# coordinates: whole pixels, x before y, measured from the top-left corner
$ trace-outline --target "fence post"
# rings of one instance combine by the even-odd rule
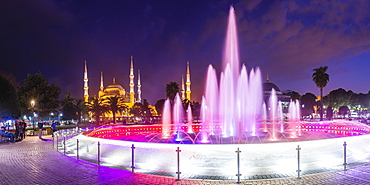
[[[64,136],[63,144],[64,146],[64,155],[66,155],[66,145],[65,144],[66,136]]]
[[[236,175],[238,178],[237,184],[241,183],[240,180],[240,175],[241,177],[240,170],[240,156],[241,150],[240,152],[239,148],[238,146],[237,151],[235,151],[237,154],[237,169],[238,173]]]
[[[100,143],[99,140],[97,146],[98,144],[98,166],[100,166]]]
[[[76,142],[77,140],[77,161],[79,158],[79,140],[77,138]]]
[[[298,166],[298,170],[295,171],[299,174],[298,175],[297,179],[301,179],[300,174],[301,170],[300,169],[300,152],[301,148],[299,146],[299,144],[297,148],[296,147],[297,152]]]
[[[131,148],[132,150],[132,163],[131,167],[132,169],[132,173],[134,173],[135,166],[134,165],[134,150],[135,148],[133,143]]]
[[[346,147],[347,145],[345,141],[343,145],[344,149],[344,164],[343,162],[344,167],[344,171],[346,171],[347,162],[346,159]]]
[[[53,135],[53,149],[55,146],[55,133],[53,133],[52,137]]]
[[[180,173],[181,175],[180,168],[180,154],[181,150],[179,148],[178,146],[176,151],[177,153],[177,165],[178,169],[176,173],[178,175],[178,179],[177,177],[176,181],[180,181]]]
[[[56,147],[57,151],[59,151],[58,146],[58,137],[59,133],[56,137],[57,137],[56,143]]]

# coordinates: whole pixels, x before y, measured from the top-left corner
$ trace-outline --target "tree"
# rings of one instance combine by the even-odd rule
[[[51,112],[56,112],[59,107],[59,103],[58,99],[61,92],[59,85],[54,83],[50,85],[48,81],[40,72],[33,75],[28,74],[26,79],[24,80],[22,85],[18,89],[18,93],[20,104],[22,114],[28,112],[29,114],[31,109],[30,103],[32,100],[35,101],[35,105],[34,109],[38,112],[39,116],[37,117],[39,122],[41,117],[49,116]]]
[[[108,111],[106,106],[104,105],[103,100],[96,97],[94,97],[91,102],[87,102],[86,104],[88,111],[92,113],[92,117],[93,115],[95,118],[96,123],[99,123],[100,119],[100,116],[104,114],[104,113]]]
[[[351,93],[346,92],[344,89],[340,88],[335,90],[334,90],[330,92],[327,96],[323,97],[324,101],[325,99],[326,106],[330,106],[337,109],[342,106],[347,105],[350,103],[350,99]]]
[[[143,117],[144,113],[142,108],[143,106],[143,104],[138,102],[137,102],[131,107],[130,112],[130,114],[134,115],[136,117]]]
[[[326,111],[326,113],[327,111],[326,116],[328,120],[332,120],[333,116],[333,110],[331,106],[328,106]]]
[[[302,96],[298,93],[299,92],[289,90],[289,91],[285,93],[286,95],[291,96],[289,97],[293,100],[291,101],[300,100]]]
[[[82,123],[81,122],[81,118],[85,113],[86,115],[86,109],[87,111],[86,103],[85,105],[84,99],[74,99],[73,102],[74,108],[75,106],[76,113],[78,117],[78,124]]]
[[[318,105],[317,104],[316,100],[316,96],[314,94],[310,93],[307,93],[301,97],[301,101],[302,109],[301,114],[302,112],[302,116],[307,116],[311,115],[314,111],[314,106]]]
[[[19,103],[17,95],[15,88],[9,80],[2,76],[0,76],[0,87],[1,91],[0,96],[0,120],[5,119],[10,119],[17,118],[21,116]]]
[[[133,107],[131,108],[130,113],[137,117],[142,117],[149,118],[151,115],[151,109],[149,108],[149,104],[147,100],[145,98],[143,102],[144,103],[135,103]]]
[[[328,66],[321,66],[321,67],[313,69],[314,73],[312,75],[313,80],[317,87],[320,88],[320,95],[321,103],[324,104],[323,101],[323,88],[326,87],[327,84],[329,80],[329,76],[326,72],[328,68]],[[323,120],[323,110],[321,107],[320,116],[320,120]]]
[[[341,106],[339,109],[339,115],[342,115],[343,117],[344,118],[346,114],[348,114],[350,110],[349,110],[348,106]]]
[[[165,100],[166,99],[162,99],[158,100],[155,104],[155,108],[157,112],[158,115],[161,116],[163,112],[163,108]]]
[[[76,109],[74,105],[74,98],[71,97],[71,95],[70,91],[68,91],[66,96],[65,97],[61,102],[63,115],[63,120],[69,120],[73,119],[77,120],[78,119],[78,115],[76,113]]]
[[[166,97],[168,97],[171,101],[172,103],[174,99],[176,95],[176,94],[180,92],[179,84],[175,82],[171,82],[167,84],[166,85]]]
[[[149,104],[150,105],[148,101],[146,100],[148,99],[144,99],[143,102],[143,107],[142,107],[144,112],[144,116],[147,118],[150,118],[152,116],[151,112],[151,108],[149,108]]]
[[[115,97],[108,97],[108,98],[104,100],[105,105],[106,104],[109,111],[110,112],[112,113],[113,117],[113,122],[115,125],[116,121],[116,113],[123,111],[124,111],[128,108],[127,107],[123,102],[122,98],[117,96],[113,96]]]
[[[66,97],[61,102],[63,115],[63,119],[66,120],[74,119],[78,120],[78,124],[82,123],[81,122],[81,116],[86,113],[86,108],[87,110],[85,103],[83,99],[79,99],[73,98],[72,99],[70,91],[68,91]]]

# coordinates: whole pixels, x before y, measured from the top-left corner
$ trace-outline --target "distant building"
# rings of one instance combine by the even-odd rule
[[[106,99],[110,97],[114,97],[116,96],[121,98],[123,103],[129,108],[131,108],[135,103],[135,92],[134,88],[135,86],[134,79],[135,75],[134,77],[133,57],[131,56],[130,64],[129,85],[129,91],[127,91],[124,87],[119,84],[116,83],[116,79],[114,77],[111,84],[105,87],[104,88],[103,72],[101,72],[100,77],[100,89],[97,94],[97,98],[100,100]],[[88,91],[89,87],[88,84],[88,80],[87,65],[85,60],[84,79],[83,78],[84,83],[84,98],[85,102],[90,102],[91,100]],[[100,121],[108,121],[113,120],[113,115],[110,113],[106,113],[102,116]],[[121,121],[123,118],[128,116],[127,113],[121,112],[117,112],[116,117],[117,121]],[[139,77],[138,86],[138,93],[137,102],[141,101],[141,86],[140,79]]]
[[[278,101],[281,101],[282,103],[283,108],[287,108],[291,99],[291,96],[286,94],[282,91],[281,91],[277,85],[269,81],[268,75],[267,74],[266,82],[262,84],[263,86],[263,96],[264,102],[268,102],[271,94],[272,89],[275,89]]]

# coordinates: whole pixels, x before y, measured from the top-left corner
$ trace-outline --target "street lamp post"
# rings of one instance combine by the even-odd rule
[[[35,126],[34,117],[35,117],[34,113],[35,101],[33,100],[31,100],[32,114],[33,115],[32,120],[33,124],[32,122],[33,128],[33,134],[34,136]]]

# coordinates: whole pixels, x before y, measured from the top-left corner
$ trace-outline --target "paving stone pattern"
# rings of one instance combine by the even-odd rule
[[[151,174],[137,173],[133,173],[129,170],[125,170],[106,166],[99,166],[95,163],[83,160],[76,160],[76,157],[67,156],[53,148],[53,142],[52,137],[46,135],[42,141],[36,136],[31,136],[22,141],[13,143],[0,143],[0,185],[49,184],[89,184],[87,185],[96,184],[102,185],[117,184],[145,184],[152,185],[175,184],[201,184],[205,185],[216,184],[237,184],[237,180],[221,177],[217,178],[224,180],[200,179],[183,178],[179,181],[174,177]],[[240,184],[257,185],[316,185],[320,184],[327,185],[354,185],[370,185],[370,163],[360,165],[351,167],[346,171],[335,171],[304,175],[299,180],[295,177],[277,178],[254,180],[242,180]]]

